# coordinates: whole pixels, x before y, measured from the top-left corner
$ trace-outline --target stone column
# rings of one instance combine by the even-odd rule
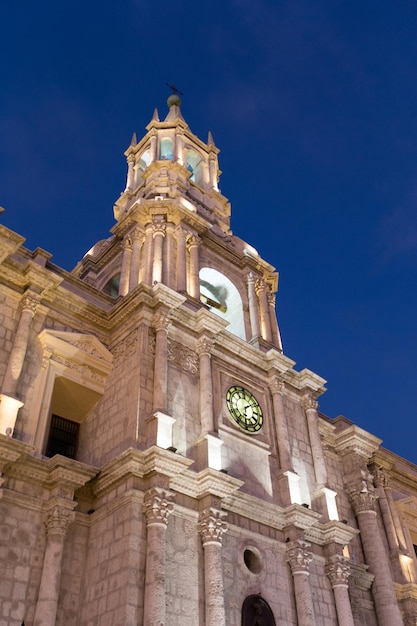
[[[132,191],[134,188],[134,171],[135,157],[133,154],[129,154],[127,158],[128,167],[127,180],[127,184],[126,186],[127,190]]]
[[[356,514],[361,535],[362,544],[365,555],[366,561],[375,577],[372,589],[377,617],[379,626],[385,626],[402,625],[403,623],[394,588],[390,567],[390,562],[383,543],[379,528],[376,511],[376,495],[370,477],[354,484],[346,487],[353,509]]]
[[[152,281],[152,259],[153,237],[153,229],[152,224],[147,224],[146,231],[143,249],[143,259],[142,266],[140,274],[140,282],[143,282],[147,285],[151,285]]]
[[[210,153],[209,156],[209,175],[210,187],[213,189],[218,190],[217,169],[217,159],[215,153]]]
[[[153,223],[154,252],[153,256],[152,279],[152,284],[162,283],[163,267],[163,243],[166,231],[166,223],[159,220]]]
[[[175,135],[174,157],[174,160],[178,161],[182,166],[184,164],[183,153],[183,140],[182,133],[177,131]]]
[[[31,322],[36,312],[39,301],[39,297],[36,293],[26,292],[20,304],[21,314],[14,338],[13,346],[9,358],[4,378],[2,393],[0,393],[0,433],[4,435],[12,436],[16,422],[18,411],[24,404],[16,398],[17,387],[23,367],[28,345]]]
[[[274,419],[276,432],[279,456],[280,467],[282,471],[292,470],[292,464],[288,428],[283,399],[284,383],[282,379],[278,376],[273,376],[269,384],[273,401]]]
[[[350,574],[350,569],[347,559],[340,555],[333,555],[328,559],[325,570],[330,580],[334,595],[338,624],[340,626],[354,626],[354,622],[353,617],[348,590],[348,578]]]
[[[318,422],[319,419],[317,410],[318,403],[310,392],[304,395],[302,403],[306,414],[309,435],[316,480],[317,486],[323,486],[327,484],[327,470],[325,462],[322,444],[319,431]]]
[[[211,367],[211,350],[215,342],[210,337],[201,337],[197,343],[197,352],[199,356],[199,362],[200,376],[199,380],[200,388],[199,402],[200,408],[201,431],[203,435],[214,431],[213,400],[212,374]]]
[[[201,512],[199,520],[199,529],[202,539],[204,554],[204,575],[205,597],[205,626],[225,626],[226,624],[224,601],[224,591],[221,548],[222,544],[222,535],[227,529],[227,525],[224,520],[225,514],[213,508],[209,508]]]
[[[153,128],[150,132],[151,135],[150,140],[150,162],[152,162],[158,159],[158,154],[157,135],[157,131]]]
[[[374,477],[377,496],[388,541],[389,549],[392,551],[398,551],[399,547],[398,539],[396,534],[394,525],[385,491],[385,485],[389,482],[385,471],[381,468],[375,468]]]
[[[158,487],[154,487],[147,491],[144,498],[144,512],[146,517],[147,527],[146,561],[145,582],[144,613],[144,626],[166,626],[166,595],[165,585],[166,569],[165,565],[166,553],[166,532],[169,514],[174,510],[170,492]]]
[[[261,335],[260,327],[258,299],[255,290],[255,279],[253,273],[250,271],[247,277],[248,295],[249,310],[251,327],[251,339],[255,339]]]
[[[155,350],[154,373],[153,399],[154,409],[166,412],[167,396],[167,357],[168,343],[167,338],[170,321],[169,312],[161,310],[154,315],[153,322],[153,326],[156,332]]]
[[[186,238],[189,232],[180,225],[175,230],[177,245],[177,265],[176,269],[177,277],[177,290],[180,292],[187,292],[187,276],[186,269],[187,265],[186,260]]]
[[[40,584],[33,625],[36,626],[55,626],[59,596],[61,575],[62,561],[65,539],[69,525],[74,520],[74,512],[68,508],[58,505],[54,505],[46,514],[44,520],[47,536]]]
[[[132,291],[139,283],[139,279],[140,259],[143,236],[142,230],[138,227],[135,227],[131,234],[132,246],[132,251],[130,265],[129,287],[129,291]]]
[[[125,237],[122,242],[121,246],[123,251],[122,254],[122,262],[120,279],[119,288],[119,296],[125,296],[129,291],[130,269],[132,250],[132,241],[129,237]]]
[[[297,622],[298,626],[315,626],[316,623],[311,589],[309,577],[309,565],[312,560],[312,554],[309,549],[310,545],[306,542],[301,540],[296,540],[288,543],[286,551],[286,559],[290,566],[294,582],[294,590],[297,614]]]
[[[24,296],[20,304],[21,314],[17,329],[15,334],[13,346],[9,358],[3,384],[3,392],[7,395],[13,397],[16,392],[18,383],[23,366],[28,344],[31,322],[36,312],[39,302],[39,298],[36,294],[27,292]]]
[[[270,291],[267,293],[267,297],[269,308],[269,314],[271,327],[272,337],[272,342],[282,353],[282,343],[277,321],[276,311],[275,308],[276,294]]]
[[[256,293],[259,299],[260,311],[260,323],[262,336],[267,342],[272,342],[272,331],[270,321],[269,308],[267,296],[267,292],[269,291],[269,286],[264,279],[258,279],[255,284]]]
[[[201,243],[201,239],[197,236],[191,235],[188,239],[188,245],[190,256],[190,265],[189,288],[189,292],[192,297],[196,299],[200,298],[199,270],[199,253],[198,249]]]
[[[400,549],[405,552],[408,552],[408,548],[400,516],[397,509],[392,495],[392,491],[391,486],[388,480],[385,485],[385,492],[391,515],[398,540]]]
[[[163,273],[162,282],[167,286],[175,290],[176,284],[175,278],[174,263],[174,256],[173,233],[173,224],[167,224],[166,228],[165,245],[164,256]]]

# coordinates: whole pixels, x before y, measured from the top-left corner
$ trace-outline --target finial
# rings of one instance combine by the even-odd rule
[[[213,137],[211,131],[208,131],[208,136],[207,145],[210,146],[210,145],[214,147],[215,147],[215,145]]]
[[[152,119],[152,121],[156,121],[158,122],[160,121],[159,116],[158,109],[156,108],[155,107]]]
[[[171,89],[173,93],[168,97],[167,102],[167,103],[170,108],[173,106],[181,106],[182,102],[180,96],[179,98],[179,94],[184,95],[176,86],[175,84],[164,83],[167,86]]]
[[[137,139],[136,132],[133,132],[130,144],[130,146],[136,146],[137,144]]]

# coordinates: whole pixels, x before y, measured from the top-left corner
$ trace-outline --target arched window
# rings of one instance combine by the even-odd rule
[[[108,280],[102,289],[103,292],[113,298],[117,298],[119,294],[120,272],[118,272],[118,273]]]
[[[271,609],[266,601],[260,595],[250,595],[245,600],[242,607],[242,626],[277,626]]]
[[[150,162],[150,150],[148,149],[142,153],[139,159],[138,164],[138,169],[141,171],[145,170],[148,166]]]
[[[205,267],[201,269],[199,274],[200,280],[200,298],[210,309],[214,313],[218,315],[229,323],[227,330],[241,338],[246,340],[245,333],[242,299],[235,285],[224,275],[214,269]]]
[[[172,160],[173,158],[173,142],[171,138],[163,138],[162,140],[161,138],[160,149],[160,159],[163,160]]]
[[[187,168],[191,173],[191,180],[201,186],[203,182],[203,177],[202,158],[198,152],[192,149],[188,149],[186,153],[186,158]]]

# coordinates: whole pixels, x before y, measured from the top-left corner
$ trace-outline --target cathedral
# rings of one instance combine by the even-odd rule
[[[115,222],[108,239],[95,243],[70,273],[54,264],[45,249],[25,249],[23,237],[4,226],[0,226],[0,626],[368,626],[417,626],[417,467],[382,447],[380,439],[341,416],[331,420],[317,409],[327,381],[308,369],[299,370],[283,350],[275,308],[278,273],[255,249],[230,231],[230,205],[219,189],[218,149],[210,132],[206,143],[193,134],[182,114],[180,97],[173,93],[163,120],[156,110],[139,142],[135,135],[125,153],[127,160],[127,186],[114,205]]]

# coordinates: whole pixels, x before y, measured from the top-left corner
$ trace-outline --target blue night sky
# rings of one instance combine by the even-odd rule
[[[252,245],[281,273],[277,307],[285,354],[297,362],[297,369],[308,367],[328,380],[328,391],[320,400],[321,411],[333,417],[342,414],[382,438],[385,446],[417,463],[415,416],[417,412],[416,354],[417,264],[417,6],[416,0],[316,0],[213,0],[209,2],[122,0],[31,1],[0,3],[0,83],[0,204],[6,208],[1,221],[27,238],[27,248],[42,247],[53,254],[53,262],[70,270],[95,241],[107,237],[113,222],[112,205],[125,186],[126,166],[123,154],[134,130],[141,137],[156,105],[166,115],[167,82],[175,82],[184,93],[182,111],[193,132],[205,140],[210,129],[221,152],[221,190],[232,202],[232,231]]]

